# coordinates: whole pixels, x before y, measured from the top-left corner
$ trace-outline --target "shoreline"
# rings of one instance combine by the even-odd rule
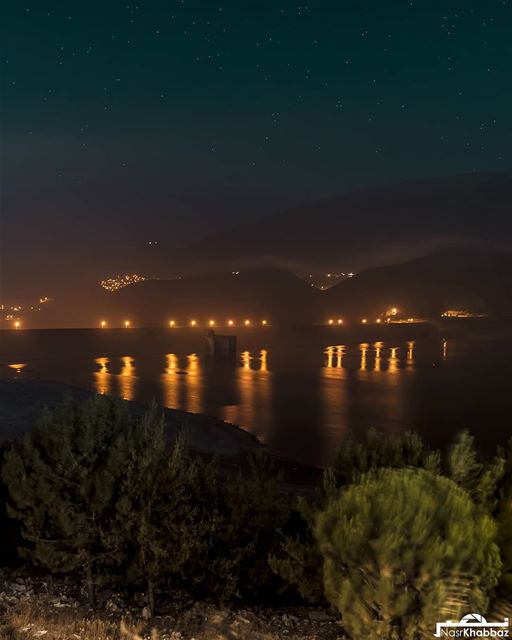
[[[270,453],[257,437],[236,424],[227,422],[210,415],[190,412],[158,406],[165,419],[167,436],[170,442],[183,432],[190,450],[197,454],[209,456],[218,456],[222,467],[227,471],[247,468],[247,457],[252,453],[263,452],[270,457],[280,475],[283,486],[292,487],[299,491],[308,493],[322,481],[323,468],[308,465]],[[78,401],[83,401],[97,394],[93,391],[59,382],[28,379],[17,379],[4,374],[0,371],[0,444],[22,439],[36,423],[44,406],[51,408],[61,402],[65,395],[69,394]],[[147,409],[147,405],[136,401],[119,400],[127,404],[129,412],[135,417],[141,417]]]

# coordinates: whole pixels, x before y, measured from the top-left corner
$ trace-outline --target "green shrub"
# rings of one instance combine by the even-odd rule
[[[503,461],[504,465],[504,470],[498,486],[496,494],[497,498],[497,506],[495,515],[498,529],[498,543],[500,548],[503,565],[498,592],[499,598],[505,600],[509,609],[512,604],[512,439],[510,439],[506,446],[498,448],[498,454]]]
[[[456,435],[455,441],[448,449],[445,464],[445,474],[463,489],[469,493],[477,507],[488,513],[493,513],[497,505],[498,494],[497,489],[503,478],[505,470],[505,459],[504,454],[500,449],[492,460],[486,460],[478,452],[475,446],[474,437],[465,430]]]
[[[145,584],[150,606],[154,610],[154,589],[185,590],[197,596],[207,596],[222,600],[240,596],[255,596],[275,587],[276,578],[268,563],[269,554],[276,550],[279,540],[278,532],[288,518],[288,499],[278,490],[278,481],[267,454],[251,457],[247,475],[223,477],[216,461],[209,462],[188,453],[181,438],[169,449],[164,436],[164,423],[155,405],[140,419],[130,419],[123,403],[98,396],[81,404],[68,399],[53,411],[45,411],[41,423],[26,438],[22,445],[12,447],[5,455],[3,477],[9,492],[9,514],[20,521],[25,545],[20,551],[29,560],[54,572],[84,571],[91,603],[95,602],[95,587],[100,573],[107,574],[109,581],[121,574],[130,585]]]
[[[212,478],[200,500],[214,517],[213,541],[208,554],[198,560],[204,567],[204,583],[209,594],[221,600],[237,597],[251,598],[267,596],[277,591],[276,577],[269,565],[268,556],[276,551],[281,540],[280,531],[289,518],[289,501],[287,496],[279,490],[277,474],[270,457],[264,453],[250,455],[248,473],[244,476],[220,478]]]
[[[424,443],[419,435],[413,432],[405,432],[401,434],[393,435],[382,434],[373,429],[369,429],[363,442],[349,441],[340,448],[334,463],[333,468],[338,484],[349,484],[358,480],[362,475],[379,468],[402,468],[407,467],[424,468],[435,473],[439,472],[441,467],[441,454],[437,451],[431,451]]]
[[[363,478],[358,484],[350,485],[328,499],[324,508],[316,514],[314,533],[323,558],[325,592],[330,602],[341,614],[344,627],[352,638],[411,640],[430,634],[435,620],[455,618],[471,610],[486,613],[490,593],[498,579],[500,567],[499,551],[495,543],[495,525],[489,516],[479,514],[469,496],[449,479],[421,470],[406,469],[392,470],[386,469]]]
[[[79,405],[68,397],[54,412],[44,411],[40,424],[25,439],[21,446],[12,448],[5,456],[3,475],[12,502],[8,508],[10,515],[22,522],[22,535],[28,544],[20,551],[23,556],[53,572],[67,572],[81,569],[85,574],[91,602],[94,603],[94,573],[98,565],[119,563],[119,547],[112,517],[118,486],[124,473],[125,451],[122,438],[131,423],[121,403],[99,396]]]
[[[321,604],[325,602],[323,578],[323,560],[316,541],[313,535],[313,530],[316,511],[314,505],[310,502],[302,498],[298,500],[296,511],[292,515],[290,521],[295,531],[293,535],[288,533],[281,542],[278,552],[269,556],[269,563],[272,570],[283,579],[286,584],[295,588],[302,598],[313,604]]]
[[[198,508],[194,497],[205,465],[198,459],[192,459],[187,455],[183,440],[180,436],[169,452],[164,435],[164,421],[154,404],[143,418],[125,433],[125,473],[118,488],[119,497],[115,505],[115,525],[118,537],[123,546],[123,568],[129,584],[145,583],[148,595],[148,604],[153,615],[155,606],[155,589],[165,584],[167,588],[181,586],[182,575],[195,557],[205,553],[210,543],[211,533],[211,518]]]

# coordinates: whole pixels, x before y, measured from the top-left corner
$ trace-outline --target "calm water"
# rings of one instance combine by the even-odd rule
[[[351,434],[360,434],[372,426],[389,433],[416,428],[433,446],[449,441],[453,433],[463,428],[471,429],[487,449],[511,435],[512,387],[512,342],[436,340],[427,344],[408,342],[398,344],[364,343],[347,346],[334,344],[325,348],[264,347],[242,352],[236,364],[216,363],[194,353],[164,353],[157,355],[110,357],[65,357],[41,359],[31,362],[18,375],[34,375],[46,379],[57,380],[138,401],[148,402],[154,399],[168,407],[210,414],[237,424],[258,436],[274,453],[308,463],[324,465],[331,461],[338,446]]]

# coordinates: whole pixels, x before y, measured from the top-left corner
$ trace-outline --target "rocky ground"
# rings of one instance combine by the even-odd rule
[[[121,594],[109,591],[99,594],[99,606],[94,610],[84,605],[83,597],[77,585],[70,580],[56,581],[52,589],[46,580],[5,572],[0,578],[0,640],[31,640],[38,637],[47,640],[264,640],[342,640],[344,635],[337,619],[324,609],[301,607],[277,608],[262,607],[220,608],[207,603],[172,603],[162,606],[155,617],[151,619],[142,594],[128,603]]]

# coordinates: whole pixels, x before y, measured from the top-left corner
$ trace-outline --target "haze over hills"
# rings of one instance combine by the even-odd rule
[[[313,322],[320,304],[322,292],[292,274],[275,269],[256,269],[235,273],[220,273],[173,280],[146,280],[111,293],[96,286],[87,292],[81,292],[84,302],[78,306],[64,302],[48,306],[40,320],[46,326],[97,326],[103,320],[108,321],[108,326],[121,326],[127,318],[134,326],[167,326],[170,320],[174,319],[177,326],[187,325],[191,319],[197,319],[198,325],[205,326],[210,318],[225,326],[230,318],[240,325],[246,318],[256,323],[266,318],[269,322],[290,322],[298,318],[307,323]]]
[[[337,197],[310,203],[221,232],[191,247],[187,254],[187,261],[203,265],[203,269],[213,266],[240,269],[248,266],[271,265],[299,272],[315,269],[354,271],[414,258],[448,245],[473,245],[509,249],[512,245],[512,171],[496,173],[469,174],[421,181],[392,184],[348,192]],[[376,212],[381,221],[375,226]]]
[[[229,318],[239,325],[248,318],[255,324],[264,319],[273,324],[302,324],[325,323],[330,316],[358,322],[363,316],[373,321],[391,307],[398,307],[402,316],[437,318],[447,309],[464,309],[497,317],[512,317],[512,254],[460,248],[441,250],[413,260],[367,270],[325,291],[321,291],[295,276],[282,270],[267,268],[216,274],[171,280],[149,280],[131,285],[114,292],[108,292],[97,285],[80,290],[81,303],[77,304],[67,301],[55,302],[34,318],[38,326],[65,327],[97,327],[103,319],[112,327],[120,327],[126,319],[134,326],[167,326],[172,318],[180,327],[196,319],[199,326],[206,326],[209,319],[214,319],[219,326],[226,326]]]
[[[252,220],[226,229],[227,222],[214,211],[196,211],[184,225],[169,224],[154,229],[149,216],[142,218],[143,207],[138,215],[131,213],[120,227],[110,228],[97,219],[97,226],[103,230],[84,244],[81,239],[88,233],[85,223],[74,223],[74,217],[67,216],[64,224],[58,216],[42,229],[40,246],[32,256],[41,269],[29,267],[27,261],[3,258],[1,302],[26,305],[45,296],[62,300],[71,298],[78,307],[95,282],[117,273],[135,273],[166,279],[216,272],[268,267],[283,269],[296,274],[361,271],[366,269],[411,259],[451,245],[502,250],[512,250],[512,171],[497,173],[484,173],[392,184],[348,192],[335,197],[294,207],[278,214],[256,218],[254,202],[249,216],[240,214],[239,218]],[[258,206],[262,214],[267,207],[261,199]],[[60,233],[53,233],[54,222]],[[205,239],[209,229],[215,232]],[[145,206],[152,208],[150,198]],[[197,239],[187,246],[192,236]],[[168,206],[175,207],[171,198]]]
[[[406,262],[367,270],[327,290],[323,298],[326,312],[330,314],[341,314],[350,319],[360,319],[363,315],[372,320],[392,307],[398,307],[402,315],[431,318],[437,317],[447,309],[465,309],[498,317],[512,316],[512,254],[482,251],[471,249],[446,249]]]

